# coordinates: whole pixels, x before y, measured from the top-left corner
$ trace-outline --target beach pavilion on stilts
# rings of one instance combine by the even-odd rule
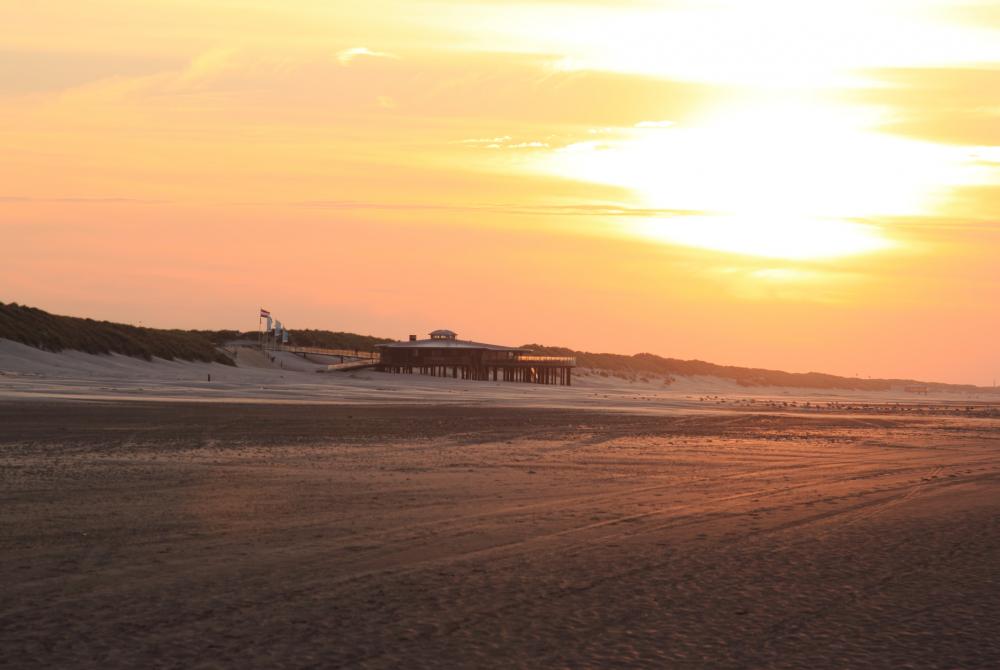
[[[487,381],[503,381],[571,386],[572,370],[576,364],[575,357],[537,356],[528,349],[459,340],[455,332],[448,330],[434,330],[428,339],[419,340],[412,334],[408,341],[376,345],[379,353],[378,370],[391,373],[417,374]]]

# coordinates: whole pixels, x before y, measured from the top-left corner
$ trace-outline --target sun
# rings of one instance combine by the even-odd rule
[[[631,233],[659,240],[727,252],[788,259],[825,258],[878,251],[894,246],[881,230],[867,221],[886,216],[912,216],[929,212],[943,184],[960,183],[969,179],[949,148],[878,132],[877,112],[805,103],[797,100],[734,106],[710,113],[695,124],[638,123],[614,139],[574,143],[541,159],[540,170],[578,180],[620,186],[633,193],[639,206],[665,214],[625,224]]]

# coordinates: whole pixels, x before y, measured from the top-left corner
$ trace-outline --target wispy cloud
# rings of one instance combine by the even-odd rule
[[[511,136],[500,136],[491,138],[477,138],[461,140],[456,143],[476,148],[482,148],[494,150],[501,149],[533,149],[550,148],[550,143],[535,140],[523,141],[519,141],[515,142]]]
[[[0,203],[49,203],[72,204],[163,204],[169,201],[161,200],[136,198],[116,197],[41,197],[19,196],[0,196]]]
[[[509,136],[497,136],[499,137],[487,138],[476,138],[466,139],[458,141],[459,144],[474,145],[482,145],[501,144],[509,141],[513,138]]]
[[[374,202],[343,200],[315,200],[287,204],[300,207],[339,210],[408,210],[475,211],[511,214],[567,216],[664,218],[703,215],[708,212],[693,210],[653,208],[640,208],[623,205],[609,204],[579,204],[557,205],[502,203],[485,203],[461,205],[431,203],[399,202]]]
[[[338,52],[337,57],[338,62],[343,66],[347,66],[351,64],[356,60],[360,58],[375,58],[399,60],[399,56],[388,52],[381,52],[372,50],[365,47],[353,47]]]
[[[659,129],[672,127],[676,124],[672,121],[666,120],[662,120],[658,121],[642,121],[635,124],[635,128],[650,129]]]
[[[225,48],[218,48],[204,52],[191,61],[186,70],[180,75],[178,83],[188,85],[211,80],[223,74],[234,67],[237,54],[236,50]]]

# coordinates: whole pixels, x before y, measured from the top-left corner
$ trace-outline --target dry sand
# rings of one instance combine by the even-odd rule
[[[1000,424],[988,415],[916,414],[896,408],[802,409],[691,405],[634,399],[635,412],[519,407],[513,388],[493,407],[446,404],[315,405],[202,402],[175,402],[44,400],[46,384],[86,396],[88,383],[47,378],[39,385],[9,383],[0,402],[0,592],[0,666],[24,668],[80,667],[751,668],[1000,668]],[[445,395],[445,384],[425,392]]]

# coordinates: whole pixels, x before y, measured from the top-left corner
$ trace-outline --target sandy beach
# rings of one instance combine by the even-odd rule
[[[1000,424],[986,417],[726,409],[664,413],[501,406],[98,401],[32,398],[0,401],[0,487],[4,509],[0,550],[0,643],[5,667],[389,667],[988,668],[1000,666]]]

